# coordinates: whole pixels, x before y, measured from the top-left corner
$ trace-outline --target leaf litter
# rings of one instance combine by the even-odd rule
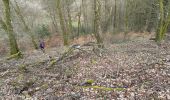
[[[24,53],[24,58],[17,60],[4,60],[0,61],[1,66],[0,73],[0,99],[5,100],[23,100],[27,99],[32,100],[38,99],[39,100],[99,100],[115,100],[147,100],[151,99],[158,100],[156,99],[166,100],[170,99],[170,43],[162,43],[160,47],[155,43],[151,41],[128,41],[130,42],[115,44],[111,44],[103,50],[95,49],[90,46],[83,46],[78,49],[75,49],[60,60],[56,61],[64,54],[63,48],[54,48],[46,50],[46,54],[44,54],[40,51],[35,51],[29,52]],[[50,68],[49,65],[51,62],[54,63]],[[52,60],[48,57],[50,56],[54,59]],[[97,55],[98,51],[100,56]]]

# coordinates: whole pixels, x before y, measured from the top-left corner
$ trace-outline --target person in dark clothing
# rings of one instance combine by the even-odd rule
[[[40,46],[40,48],[43,52],[44,54],[45,52],[45,42],[42,40],[40,40],[39,48]]]

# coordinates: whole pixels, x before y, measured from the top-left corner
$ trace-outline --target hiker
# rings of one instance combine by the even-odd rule
[[[45,42],[42,40],[40,40],[39,44],[40,42],[39,46],[40,48],[43,52],[44,54],[45,52]]]
[[[45,55],[49,57],[49,61],[53,60],[52,56],[51,56],[46,53],[45,52],[45,44],[44,40],[39,40],[39,46],[42,51],[44,54]]]

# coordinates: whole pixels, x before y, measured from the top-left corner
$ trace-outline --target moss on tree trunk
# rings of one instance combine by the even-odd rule
[[[63,35],[64,45],[68,45],[69,44],[68,39],[68,33],[66,29],[65,22],[64,24],[64,19],[61,7],[61,0],[56,0],[57,2],[56,1],[57,5],[58,15],[59,15],[60,21],[61,31],[62,29]]]
[[[94,0],[94,34],[98,44],[99,44],[99,47],[103,47],[103,39],[101,38],[99,30],[100,30],[100,17],[101,17],[100,13],[101,5],[100,5],[98,0]]]
[[[4,15],[6,27],[7,31],[6,29],[8,35],[10,47],[10,54],[13,55],[18,53],[19,51],[19,50],[16,39],[14,33],[13,28],[11,22],[10,8],[9,4],[9,0],[2,0],[4,4],[4,13],[5,17]],[[19,55],[17,57],[21,56],[21,54],[17,54]]]
[[[157,30],[156,35],[156,42],[162,42],[160,41],[164,40],[166,31],[167,31],[168,26],[170,22],[170,7],[169,8],[166,12],[165,5],[169,3],[168,2],[164,2],[164,0],[159,0],[160,12],[160,18]],[[167,14],[169,15],[164,15]],[[168,10],[169,12],[167,12]]]

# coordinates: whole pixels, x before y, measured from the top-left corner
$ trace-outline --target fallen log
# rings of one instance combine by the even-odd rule
[[[14,58],[22,58],[23,56],[20,51],[18,53],[11,55],[10,56],[6,58],[6,60],[10,60]]]

